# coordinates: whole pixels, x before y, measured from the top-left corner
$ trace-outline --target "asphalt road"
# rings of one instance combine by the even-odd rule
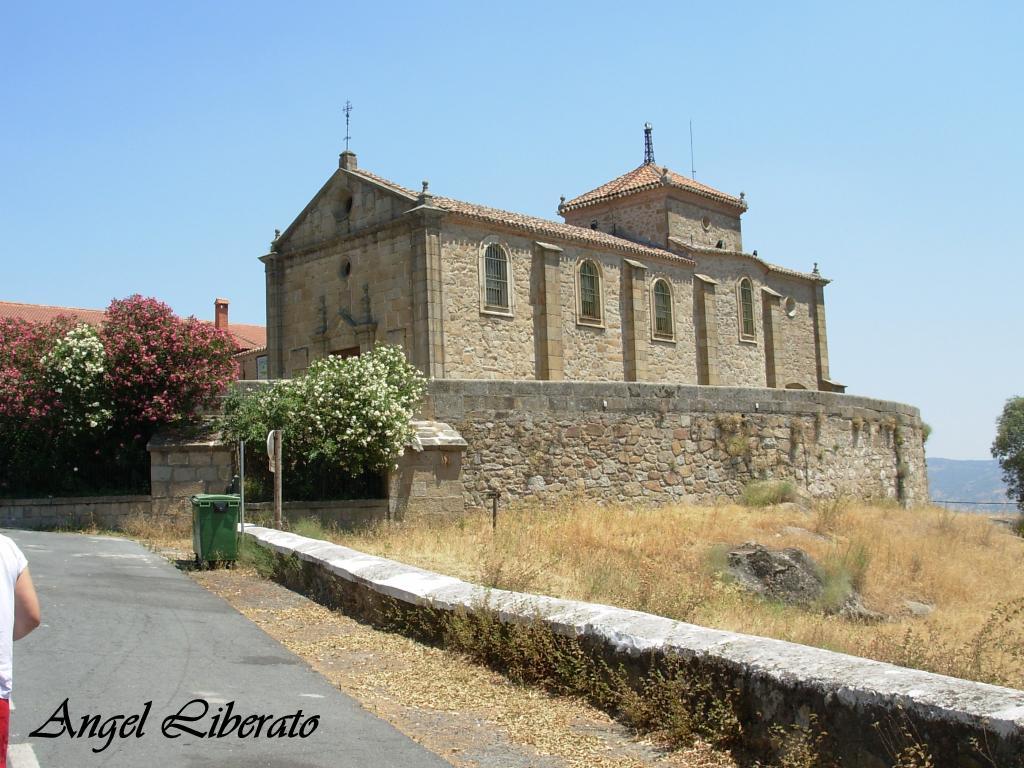
[[[165,560],[131,541],[106,537],[21,531],[2,531],[17,542],[27,557],[42,605],[43,625],[15,646],[11,760],[13,768],[54,767],[133,766],[318,768],[322,767],[441,768],[450,764],[419,746],[335,688],[219,598],[207,592]],[[261,735],[201,737],[174,728],[175,724],[208,733],[215,715],[231,701],[241,721],[251,715],[295,716],[278,725],[274,733],[307,731],[307,737],[267,736],[274,720],[265,720]],[[148,702],[153,702],[138,737],[138,720],[125,727],[123,718],[112,723],[118,731],[100,753],[112,724],[101,724],[116,715],[142,715]],[[209,712],[195,721],[173,720],[166,734],[163,722],[180,714],[201,716],[203,705],[197,699],[209,703]],[[100,715],[93,737],[81,732],[83,716]],[[61,706],[65,699],[75,737],[69,736]],[[28,735],[45,726],[45,733],[64,733],[53,739]],[[314,731],[310,718],[320,717]]]

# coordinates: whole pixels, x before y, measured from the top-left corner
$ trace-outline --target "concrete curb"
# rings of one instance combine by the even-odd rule
[[[473,611],[485,604],[506,622],[533,623],[539,619],[557,634],[595,641],[604,649],[634,659],[650,652],[681,656],[711,670],[729,670],[748,705],[768,725],[774,723],[807,725],[808,716],[814,712],[838,744],[846,765],[886,765],[884,750],[873,723],[905,728],[931,748],[939,766],[1009,765],[1024,752],[1024,691],[959,679],[782,641],[705,628],[649,614],[604,605],[491,589],[337,545],[272,529],[246,525],[244,534],[283,556],[293,555],[360,589],[396,600],[408,606],[425,606],[445,611]],[[987,751],[987,762],[968,743],[974,737]]]

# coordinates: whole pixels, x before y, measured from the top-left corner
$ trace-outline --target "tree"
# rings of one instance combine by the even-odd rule
[[[1017,501],[1018,507],[1024,514],[1024,397],[1019,396],[1008,399],[997,422],[997,434],[992,446],[992,454],[999,462],[1008,490],[1008,495]]]
[[[147,438],[158,425],[176,423],[192,418],[196,412],[213,404],[234,377],[236,370],[232,357],[236,349],[228,334],[192,317],[179,319],[167,305],[155,299],[134,295],[125,299],[111,301],[100,335],[106,354],[106,386],[121,426],[135,429]]]
[[[64,316],[43,325],[0,319],[0,496],[92,492],[144,492],[149,486],[148,440],[161,425],[187,422],[216,402],[234,376],[234,343],[226,333],[193,318],[178,319],[167,305],[138,295],[112,302],[99,331]]]

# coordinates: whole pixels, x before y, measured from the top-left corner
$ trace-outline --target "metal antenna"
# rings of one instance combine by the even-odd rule
[[[695,180],[694,157],[693,132],[692,123],[692,118],[689,122],[690,136],[691,164],[691,178]]]
[[[652,135],[653,127],[649,122],[644,124],[645,146],[645,156],[644,163],[645,165],[654,163],[653,141]]]
[[[346,103],[343,109],[345,115],[346,125],[345,146],[345,151],[349,152],[350,132],[350,115],[353,108],[350,101],[346,99]]]

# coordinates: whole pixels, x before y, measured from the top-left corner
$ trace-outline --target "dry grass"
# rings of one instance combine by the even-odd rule
[[[142,540],[150,547],[157,550],[179,550],[183,552],[190,552],[192,547],[192,517],[180,516],[137,515],[126,519],[122,524],[119,532],[136,539]]]
[[[616,725],[608,716],[577,698],[551,695],[535,688],[514,684],[498,673],[467,661],[463,656],[425,645],[398,634],[378,630],[257,577],[255,571],[242,567],[231,571],[220,570],[193,572],[193,578],[222,597],[291,651],[299,655],[343,691],[458,768],[473,768],[483,765],[534,765],[554,768],[735,768],[736,763],[726,754],[703,742],[671,752]]]
[[[736,506],[676,507],[643,510],[579,502],[552,507],[525,506],[501,511],[498,531],[492,534],[488,516],[405,525],[393,524],[353,533],[331,532],[331,538],[352,547],[491,586],[618,605],[713,627],[783,639],[987,682],[1024,689],[1024,541],[979,516],[958,514],[937,508],[907,509],[830,501],[809,512],[787,505],[759,509]],[[860,586],[868,606],[893,618],[874,626],[758,600],[719,575],[725,547],[752,540],[773,548],[801,547],[831,571]],[[935,612],[925,618],[913,617],[903,600],[932,604]]]

